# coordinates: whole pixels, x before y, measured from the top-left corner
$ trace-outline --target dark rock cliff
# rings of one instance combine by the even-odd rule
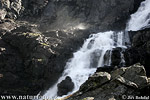
[[[150,71],[149,73],[150,67],[150,61],[149,63],[150,55],[150,29],[149,28],[135,32],[133,31],[129,32],[130,38],[131,38],[132,46],[129,48],[124,52],[126,64],[127,66],[130,65],[134,64],[138,62],[139,62],[145,66],[147,73],[148,76],[150,76]]]
[[[121,30],[125,28],[126,22],[132,12],[136,11],[141,0],[70,0],[21,0],[1,0],[0,3],[0,85],[0,94],[36,94],[42,90],[47,89],[55,83],[63,71],[66,63],[68,59],[72,57],[72,52],[76,51],[82,44],[89,34],[107,30]]]
[[[44,36],[37,28],[35,24],[30,24],[26,22],[21,22],[17,23],[17,21],[14,26],[16,26],[14,30],[12,24],[12,29],[10,32],[6,30],[5,31],[5,26],[2,26],[1,38],[0,41],[1,41],[0,45],[1,49],[0,58],[0,72],[3,76],[3,77],[0,81],[0,83],[5,85],[6,86],[1,85],[1,93],[3,93],[7,90],[7,93],[26,94],[24,93],[33,94],[37,94],[40,90],[47,89],[56,82],[59,77],[63,71],[64,69],[65,64],[69,58],[71,58],[73,52],[81,45],[83,41],[87,36],[88,35],[81,35],[84,33],[88,34],[89,31],[85,30],[81,31],[83,30],[74,31],[74,34],[78,34],[79,37],[75,36],[72,36],[72,33],[66,33],[62,31],[53,31],[49,32],[49,37]],[[7,76],[7,73],[11,73],[9,77],[4,77]],[[12,91],[8,89],[12,87],[10,86],[14,86],[13,87]],[[13,79],[13,80],[10,84],[9,79]],[[4,22],[7,26],[8,23]],[[15,77],[11,77],[11,75],[13,76]]]
[[[33,21],[33,19],[37,22],[38,21],[33,18],[37,18],[43,19],[39,22],[45,24],[45,21],[48,25],[52,25],[52,29],[56,28],[56,26],[59,30],[61,28],[65,28],[71,26],[69,25],[74,26],[79,23],[84,23],[90,25],[90,26],[93,30],[98,29],[105,31],[106,30],[117,30],[124,29],[126,25],[126,22],[130,14],[136,11],[138,7],[142,0],[122,0],[124,1],[116,0],[93,0],[95,1],[87,0],[12,0],[1,0],[0,8],[1,8],[6,11],[5,17],[8,18],[12,18],[14,19],[19,18],[23,18],[29,20],[29,19]]]

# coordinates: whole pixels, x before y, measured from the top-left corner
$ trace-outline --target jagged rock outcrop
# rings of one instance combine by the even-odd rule
[[[6,17],[9,18],[16,19],[19,15],[20,17],[21,12],[23,11],[22,0],[1,0],[0,3],[0,9],[1,9],[5,10],[6,14]]]
[[[0,3],[0,84],[2,84],[0,87],[0,94],[36,94],[45,89],[47,89],[55,83],[63,71],[66,63],[68,59],[72,57],[72,52],[76,51],[82,44],[85,39],[92,33],[96,33],[98,31],[111,30],[109,29],[118,30],[123,29],[128,18],[130,14],[135,9],[134,5],[136,4],[135,0],[123,0],[125,1],[117,0],[109,0],[111,1],[103,0],[73,0],[69,1],[51,0],[1,0]]]
[[[101,68],[98,70],[101,72],[97,72],[86,81],[80,88],[80,90],[75,93],[69,98],[66,100],[88,100],[87,97],[90,97],[94,99],[92,100],[108,100],[112,99],[113,100],[117,100],[128,99],[123,96],[127,97],[132,95],[134,97],[142,94],[143,89],[145,89],[144,95],[147,96],[149,96],[150,82],[147,76],[146,77],[146,72],[143,66],[139,64],[135,64],[135,65],[128,67],[123,67],[118,69],[114,69],[111,71],[106,72],[101,71],[100,70]]]
[[[150,76],[150,71],[149,73],[150,67],[149,68],[150,64],[150,61],[149,63],[150,55],[150,30],[149,28],[147,29],[141,30],[136,32],[132,31],[134,32],[129,32],[129,33],[131,40],[132,46],[125,51],[124,54],[127,67],[129,65],[130,65],[134,64],[138,62],[139,62],[145,66],[147,73],[148,76]]]
[[[88,34],[83,36],[82,34],[85,33],[91,33],[87,30],[77,30],[73,32],[73,34],[77,34],[81,37],[78,37],[75,35],[72,36],[72,33],[68,33],[61,31],[51,31],[51,33],[48,33],[49,37],[45,37],[48,35],[45,32],[45,36],[39,31],[37,26],[36,24],[32,24],[22,21],[21,23],[20,21],[15,23],[10,21],[9,19],[7,23],[5,19],[4,22],[0,24],[1,30],[0,35],[1,37],[0,42],[1,40],[0,47],[0,72],[3,76],[0,80],[0,84],[5,84],[0,86],[1,89],[0,94],[6,93],[19,94],[35,94],[39,93],[39,91],[47,89],[57,81],[64,69],[66,63],[68,59],[72,57],[72,52],[82,45],[84,38],[88,38]],[[14,88],[10,90],[9,88],[13,88],[11,86]],[[8,81],[12,81],[11,83]]]

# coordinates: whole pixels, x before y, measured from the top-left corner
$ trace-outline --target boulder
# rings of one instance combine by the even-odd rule
[[[57,85],[58,89],[57,95],[60,96],[67,95],[67,93],[71,92],[74,88],[74,83],[73,83],[71,78],[68,76],[65,78],[66,79],[62,81]]]
[[[93,89],[95,89],[100,86],[104,84],[110,80],[111,78],[110,74],[106,72],[98,72],[93,75],[94,76],[89,77],[89,78],[82,86],[81,84],[80,91],[81,91],[85,92],[90,91]],[[85,84],[87,85],[84,85]]]
[[[93,97],[94,99],[95,100],[120,100],[124,99],[124,95],[128,96],[132,95],[133,97],[138,95],[142,95],[143,92],[141,91],[145,90],[145,92],[150,92],[149,91],[149,86],[148,77],[146,76],[146,72],[144,68],[145,67],[138,63],[129,67],[124,67],[112,70],[112,71],[108,73],[109,72],[97,72],[84,83],[80,88],[80,90],[75,93],[69,98],[66,100],[81,100],[87,97]],[[150,96],[149,95],[148,93],[144,95]]]

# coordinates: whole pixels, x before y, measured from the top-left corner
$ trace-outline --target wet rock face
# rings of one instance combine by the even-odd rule
[[[46,90],[55,83],[60,76],[68,59],[72,57],[72,53],[78,49],[82,45],[84,40],[89,36],[89,34],[98,32],[100,30],[102,31],[111,29],[115,30],[124,28],[126,21],[130,14],[130,11],[132,11],[136,2],[133,2],[136,0],[85,0],[49,0],[0,0],[0,84],[2,84],[0,87],[0,94],[4,93],[17,94],[36,94],[40,91]],[[98,61],[96,59],[92,64],[92,65]],[[71,26],[69,30],[65,27]],[[13,19],[21,18],[18,20],[13,20]],[[109,55],[109,50],[107,54],[105,56]],[[83,25],[78,25],[83,22]],[[106,73],[103,74],[107,77]],[[30,22],[34,23],[36,24],[31,24]],[[96,54],[95,52],[94,56],[95,58]],[[91,27],[86,27],[88,25]],[[30,18],[30,21],[27,19]],[[107,57],[104,58],[107,59]]]
[[[114,66],[119,66],[121,62],[121,58],[122,60],[121,56],[122,48],[118,48],[120,47],[116,48],[112,50],[111,61],[111,65]]]
[[[112,50],[107,50],[104,56],[104,66],[108,65],[110,63],[111,51]]]
[[[147,91],[144,91],[148,93],[144,95],[149,95],[148,89],[150,82],[149,84],[148,78],[146,75],[146,70],[145,72],[144,66],[143,66],[139,64],[135,64],[135,65],[128,67],[123,67],[118,69],[114,69],[111,71],[105,72],[105,70],[103,71],[97,72],[91,77],[81,86],[79,91],[71,96],[71,97],[66,100],[81,100],[87,97],[93,97],[94,99],[95,100],[106,100],[113,99],[122,100],[122,95],[139,95],[143,93],[138,91],[140,91],[145,88],[146,88]]]
[[[150,29],[148,28],[149,29],[140,30],[142,31],[133,32],[129,32],[130,38],[131,36],[132,47],[127,49],[124,54],[125,56],[126,65],[130,65],[135,63],[140,62],[144,65],[147,71],[147,75],[150,75],[149,70],[150,63],[148,59],[150,59],[150,44],[149,46],[150,42]]]
[[[53,31],[46,33],[45,32],[45,36],[39,31],[36,24],[32,24],[22,21],[21,23],[20,21],[15,23],[13,21],[9,20],[4,20],[0,25],[1,29],[0,34],[1,38],[0,39],[0,75],[3,76],[0,80],[1,88],[0,94],[6,93],[19,94],[26,94],[26,93],[34,95],[38,94],[42,89],[42,91],[46,90],[55,83],[60,76],[64,69],[66,63],[68,59],[72,57],[72,52],[77,49],[81,46],[84,40],[84,38],[87,38],[90,33],[88,30],[78,30],[74,31],[74,34],[78,33],[79,37],[76,36],[71,33],[67,33],[62,31],[56,32],[58,31]],[[83,35],[81,34],[85,33],[88,35]],[[10,91],[10,88],[14,88],[12,89]],[[11,83],[8,81],[12,81]]]
[[[94,51],[90,56],[90,62],[91,60],[90,66],[94,68],[96,68],[98,65],[99,59],[101,55],[102,52],[103,51],[98,49]]]
[[[74,87],[74,83],[73,83],[71,78],[68,76],[67,76],[65,80],[62,81],[57,85],[58,89],[57,95],[59,96],[68,95],[66,94],[72,91]]]
[[[64,19],[64,22],[61,22],[64,23],[66,23],[66,17],[73,19],[78,19],[79,22],[89,24],[90,24],[92,28],[94,24],[95,28],[97,28],[101,30],[113,30],[122,29],[125,27],[125,23],[127,19],[130,14],[130,11],[132,11],[134,7],[134,0],[126,0],[122,1],[118,0],[110,0],[109,2],[105,0],[93,0],[95,1],[87,0],[73,0],[69,1],[65,0],[61,0],[55,1],[56,0],[49,2],[48,4],[44,10],[43,17],[52,19],[56,19],[56,21],[59,21],[60,19]],[[70,20],[67,20],[67,22],[70,22]],[[65,16],[62,15],[65,14]],[[61,12],[62,11],[64,12]]]

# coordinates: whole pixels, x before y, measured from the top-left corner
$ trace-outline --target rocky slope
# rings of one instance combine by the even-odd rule
[[[123,52],[124,54],[125,59],[126,63],[126,66],[131,66],[129,67],[124,67],[118,68],[113,66],[119,65],[115,62],[120,62],[121,58],[120,57],[120,48],[117,48],[113,50],[112,59],[112,66],[102,68],[98,68],[96,73],[92,76],[81,86],[79,91],[67,98],[67,100],[109,100],[138,99],[142,96],[144,98],[149,98],[150,90],[150,77],[149,79],[150,74],[149,69],[150,71],[150,65],[149,61],[150,57],[150,44],[149,46],[150,40],[150,29],[148,28],[138,31],[131,31],[130,30],[129,35],[131,42],[131,47],[130,47]],[[141,64],[137,63],[140,62]]]
[[[150,71],[149,73],[150,67],[150,61],[149,63],[150,55],[150,28],[145,29],[140,31],[135,32],[133,31],[129,32],[130,38],[131,38],[132,46],[125,51],[124,53],[125,57],[126,65],[128,65],[128,66],[136,63],[139,62],[143,65],[144,65],[145,68],[147,72],[147,75],[150,76]]]
[[[126,22],[129,17],[129,15],[135,11],[142,0],[123,0],[125,1],[117,0],[92,0],[73,0],[69,1],[53,0],[1,0],[0,3],[0,85],[0,94],[36,94],[43,90],[48,88],[55,83],[63,71],[66,63],[68,59],[72,57],[72,52],[76,51],[82,44],[85,38],[87,38],[89,34],[107,30],[121,30],[125,28]]]
[[[149,79],[146,75],[146,72],[143,65],[138,64],[136,64],[129,67],[123,67],[118,69],[114,69],[110,70],[110,68],[99,68],[96,73],[92,76],[81,86],[79,91],[74,94],[69,98],[66,100],[120,100],[132,98],[136,99],[136,95],[137,96],[141,97],[139,96],[143,95],[148,97],[149,96],[150,84],[150,77]]]
[[[1,37],[0,41],[1,41],[0,45],[1,49],[0,58],[0,72],[3,76],[3,77],[0,81],[4,86],[2,84],[1,93],[5,91],[12,93],[22,93],[20,94],[29,93],[27,94],[32,93],[36,94],[41,90],[45,88],[47,88],[55,82],[61,74],[63,72],[66,61],[70,58],[71,58],[72,53],[75,50],[82,44],[84,37],[87,37],[87,35],[83,35],[81,34],[85,33],[89,34],[87,30],[82,31],[82,30],[73,31],[75,35],[77,32],[79,36],[80,37],[72,36],[72,33],[66,33],[62,31],[51,31],[49,37],[44,36],[39,30],[38,31],[37,25],[28,23],[29,22],[19,22],[21,21],[14,23],[9,22],[5,22],[2,24],[1,31]],[[8,90],[13,86],[14,90]],[[7,27],[7,26],[11,29],[9,31]],[[8,26],[10,24],[11,27]],[[12,81],[11,83],[8,81]]]

